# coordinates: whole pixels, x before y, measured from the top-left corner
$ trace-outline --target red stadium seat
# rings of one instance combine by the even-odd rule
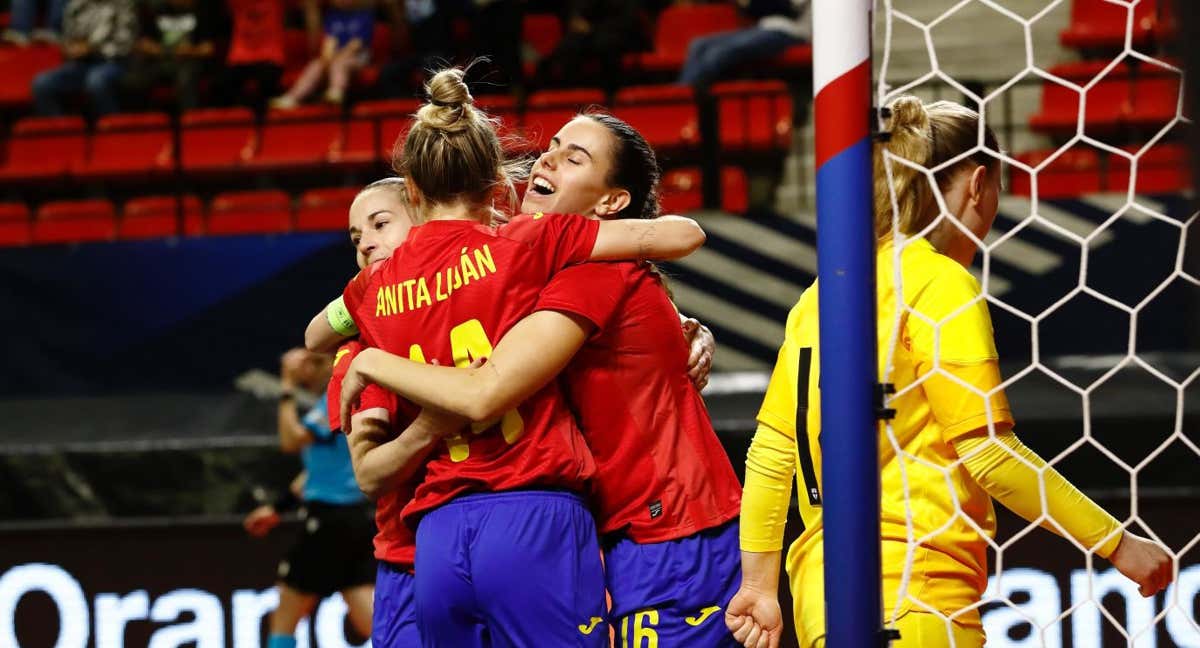
[[[330,151],[330,161],[337,164],[361,166],[373,164],[380,159],[380,150],[378,144],[377,128],[378,120],[352,118],[345,123],[343,136]]]
[[[28,206],[23,203],[0,203],[0,247],[7,246],[21,246],[28,245],[31,241],[31,231],[30,212]]]
[[[613,110],[616,115],[629,123],[641,133],[653,148],[667,150],[684,148],[696,145],[699,141],[698,117],[693,90],[690,86],[672,85],[638,86],[630,87],[620,90],[615,97]]]
[[[142,239],[174,236],[179,234],[180,198],[173,196],[150,196],[131,199],[126,203],[118,225],[118,237],[122,239]],[[194,194],[182,197],[182,206],[184,222],[184,233],[188,235],[200,235],[203,231],[202,204]]]
[[[1063,46],[1080,49],[1119,49],[1125,44],[1126,23],[1129,10],[1127,6],[1098,0],[1072,0],[1070,25],[1059,34]],[[1132,41],[1134,47],[1144,46],[1151,40],[1156,24],[1157,0],[1143,0],[1133,8],[1134,14]]]
[[[3,70],[3,83],[0,83],[0,107],[8,108],[28,106],[32,100],[32,83],[36,76],[45,71],[59,66],[62,62],[61,49],[56,45],[34,44],[27,47],[0,47],[0,70]]]
[[[702,174],[698,168],[686,167],[671,170],[664,174],[662,181],[661,198],[661,211],[665,214],[683,214],[703,208]],[[738,166],[723,166],[721,170],[721,187],[722,209],[735,214],[742,214],[748,209],[748,186],[745,172]]]
[[[1160,142],[1142,154],[1138,161],[1135,192],[1142,194],[1160,194],[1175,193],[1188,189],[1191,183],[1189,160],[1186,147],[1180,144]],[[1130,161],[1122,155],[1110,155],[1105,189],[1109,191],[1124,192],[1128,190],[1130,174]],[[1139,147],[1124,147],[1129,151],[1136,154]]]
[[[731,81],[714,84],[710,90],[717,101],[719,116],[719,140],[723,150],[746,151],[785,150],[791,147],[792,115],[792,101],[786,85],[779,81]]]
[[[475,96],[475,106],[485,111],[489,116],[501,120],[496,132],[507,150],[524,150],[530,148],[525,140],[520,124],[520,114],[517,99],[511,95],[501,94]]]
[[[268,233],[286,232],[290,229],[291,223],[290,198],[286,193],[276,190],[254,191],[232,192],[218,194],[211,203],[207,225],[207,233],[211,235],[233,234]]]
[[[662,11],[657,20],[654,41],[654,48],[652,52],[632,55],[626,59],[635,67],[654,72],[676,72],[682,68],[690,42],[697,37],[713,33],[737,29],[741,24],[736,7],[731,3],[715,3],[711,4],[673,4]]]
[[[21,183],[61,179],[71,167],[82,163],[86,154],[86,141],[85,126],[81,117],[64,117],[26,118],[17,121],[5,146],[4,166],[0,166],[0,182]]]
[[[1124,121],[1135,127],[1156,129],[1165,125],[1176,117],[1180,91],[1180,76],[1174,75],[1139,78],[1134,82],[1132,92],[1132,108]]]
[[[1085,130],[1090,134],[1109,132],[1118,127],[1132,110],[1131,97],[1132,81],[1115,67],[1111,72],[1086,91],[1087,99],[1087,108],[1085,116]],[[1030,118],[1030,129],[1050,134],[1064,134],[1076,131],[1081,93],[1065,85],[1048,80],[1043,83],[1041,110]],[[1085,84],[1087,79],[1079,79],[1076,83]]]
[[[116,236],[116,224],[115,209],[112,203],[106,200],[78,200],[49,202],[42,205],[38,210],[33,226],[33,243],[60,243],[113,240]]]
[[[389,160],[398,138],[406,135],[412,118],[423,102],[417,99],[389,99],[361,102],[354,107],[351,119],[348,123],[343,157],[359,161],[378,158]]]
[[[559,128],[581,111],[592,105],[602,105],[605,100],[604,93],[597,89],[570,89],[566,90],[551,90],[536,92],[530,95],[526,103],[526,109],[523,121],[523,128],[531,146],[538,150],[543,150],[548,147],[551,139]]]
[[[287,110],[271,109],[262,128],[258,149],[253,157],[246,161],[246,165],[261,169],[284,170],[310,168],[315,169],[325,164],[338,145],[342,134],[342,125],[338,108],[326,105],[310,105]]]
[[[393,54],[392,49],[392,31],[390,26],[382,21],[377,21],[373,30],[371,48],[372,54],[370,63],[358,71],[355,77],[355,82],[364,87],[374,87],[378,80],[380,63],[390,60]]]
[[[185,173],[196,174],[233,171],[252,155],[255,142],[254,116],[250,108],[233,108],[203,109],[185,112],[181,120],[181,164]]]
[[[1039,198],[1066,198],[1099,192],[1102,188],[1102,179],[1100,171],[1100,158],[1096,149],[1084,146],[1077,146],[1066,151],[1038,173]],[[1012,171],[1011,186],[1010,190],[1012,194],[1028,196],[1032,193],[1032,176],[1014,167]],[[1040,150],[1016,155],[1016,159],[1032,167],[1036,167],[1050,157],[1056,150]]]
[[[386,99],[359,102],[352,110],[352,116],[356,118],[411,117],[424,103],[418,99]]]
[[[1116,66],[1087,90],[1087,109],[1085,117],[1085,131],[1091,134],[1110,132],[1120,127],[1155,128],[1163,126],[1175,117],[1179,94],[1180,77],[1178,73],[1164,67],[1139,63],[1136,68],[1129,65]],[[1046,80],[1043,85],[1041,110],[1030,118],[1031,129],[1041,132],[1061,135],[1075,131],[1078,115],[1079,93],[1059,83]],[[1053,74],[1083,86],[1093,81],[1108,65],[1103,61],[1086,61],[1058,65],[1049,70]]]
[[[703,206],[702,177],[699,169],[693,167],[673,169],[664,173],[661,183],[660,205],[663,213],[668,214],[685,214],[699,209]]]
[[[84,163],[72,169],[73,174],[86,179],[144,178],[149,175],[170,173],[174,169],[173,135],[168,116],[160,113],[132,113],[110,115],[99,119],[91,141],[90,154]]]
[[[548,13],[525,14],[523,18],[521,41],[534,52],[539,60],[549,56],[555,49],[561,40],[563,32],[561,20],[556,14]],[[532,77],[536,72],[537,63],[533,61],[527,61],[524,66],[526,76]]]
[[[296,231],[321,231],[332,230],[343,231],[347,229],[349,207],[359,192],[358,188],[332,188],[328,189],[318,189],[306,191],[301,197],[296,219]]]

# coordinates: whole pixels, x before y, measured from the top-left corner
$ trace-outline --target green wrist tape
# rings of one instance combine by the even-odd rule
[[[328,322],[334,331],[345,337],[351,337],[358,334],[358,330],[352,317],[345,305],[342,297],[340,296],[328,304],[325,310]]]

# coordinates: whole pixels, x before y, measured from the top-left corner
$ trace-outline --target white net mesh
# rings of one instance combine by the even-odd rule
[[[1181,335],[1168,322],[1188,322],[1200,282],[1186,255],[1196,219],[1164,173],[1186,177],[1187,161],[1171,156],[1190,121],[1183,117],[1180,68],[1160,53],[1167,31],[1165,7],[1143,0],[966,0],[951,2],[884,0],[876,6],[876,104],[882,106],[905,94],[956,100],[977,111],[1001,133],[1001,150],[987,150],[981,128],[977,148],[930,170],[888,154],[888,174],[902,167],[917,168],[936,187],[933,174],[981,151],[1003,161],[1017,195],[1002,194],[999,217],[989,234],[981,239],[955,217],[946,196],[937,196],[942,215],[919,236],[902,236],[895,218],[895,294],[904,296],[900,252],[943,224],[956,228],[976,245],[975,271],[996,329],[1004,381],[1021,439],[1118,518],[1125,529],[1163,543],[1177,563],[1175,583],[1149,600],[1090,547],[1035,528],[1040,525],[1070,536],[1058,521],[1046,515],[1045,471],[1019,457],[1039,484],[1042,515],[1028,522],[1003,515],[994,538],[978,521],[984,514],[962,509],[973,500],[961,461],[939,464],[899,437],[894,421],[887,426],[887,440],[902,487],[908,555],[902,572],[884,584],[891,590],[884,617],[895,620],[907,610],[931,612],[945,621],[949,645],[955,645],[950,623],[980,615],[990,646],[1102,647],[1200,646],[1197,610],[1200,581],[1200,451],[1191,400],[1200,370],[1187,330]],[[930,566],[923,551],[966,527],[987,540],[989,579],[983,602],[948,611],[943,591],[922,584]],[[892,379],[906,327],[924,325],[933,329],[936,350],[947,326],[972,308],[968,303],[936,320],[897,297],[890,342],[879,349]],[[1087,44],[1087,63],[1072,63],[1080,54],[1060,47],[1074,24],[1113,10],[1119,15],[1115,42]],[[901,387],[892,404],[940,375],[962,386],[987,403],[990,395],[944,369],[936,355],[930,371]],[[952,502],[950,514],[928,510],[930,500]],[[932,483],[947,491],[931,496]]]

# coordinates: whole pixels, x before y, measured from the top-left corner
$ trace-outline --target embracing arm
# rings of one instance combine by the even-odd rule
[[[594,261],[635,259],[670,260],[686,257],[704,244],[706,235],[699,225],[691,218],[670,215],[651,219],[620,219],[601,222],[590,258]]]
[[[305,331],[305,347],[310,351],[322,353],[332,353],[346,340],[358,334],[358,330],[350,313],[344,302],[343,297],[339,296],[318,313],[309,323]]]
[[[343,382],[342,399],[343,414],[348,411],[359,391],[367,384],[374,383],[399,394],[423,407],[434,407],[465,417],[474,422],[490,421],[518,405],[557,376],[583,344],[594,326],[585,318],[556,311],[544,310],[529,315],[515,325],[501,340],[482,366],[462,369],[429,365],[416,362],[375,349],[365,350],[355,358]]]
[[[388,410],[381,408],[373,408],[354,414],[351,434],[348,438],[355,479],[363,493],[372,500],[410,480],[439,441],[463,426],[464,420],[432,409],[424,409],[404,431],[393,438]]]

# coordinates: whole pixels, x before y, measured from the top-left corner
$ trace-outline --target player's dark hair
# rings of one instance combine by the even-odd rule
[[[611,164],[606,182],[609,186],[623,188],[630,193],[630,203],[613,217],[650,219],[660,215],[659,190],[661,171],[655,153],[642,135],[628,123],[600,109],[590,108],[581,115],[605,127],[614,139]]]

